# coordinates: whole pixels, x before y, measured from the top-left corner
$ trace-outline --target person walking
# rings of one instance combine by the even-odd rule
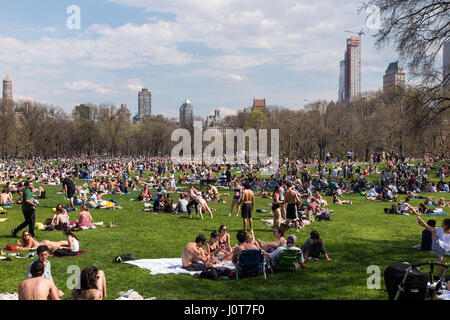
[[[25,221],[16,228],[11,230],[12,237],[16,237],[17,233],[28,225],[29,227],[29,232],[32,237],[35,238],[35,232],[34,234],[35,224],[35,219],[36,209],[38,205],[37,201],[34,201],[34,196],[32,192],[33,188],[33,183],[28,180],[25,184],[25,188],[23,192],[22,206],[22,210],[25,220]]]

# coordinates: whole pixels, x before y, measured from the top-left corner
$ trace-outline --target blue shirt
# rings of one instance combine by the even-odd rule
[[[51,273],[51,265],[49,260],[47,260],[45,267],[44,272],[42,276],[43,276],[43,278],[53,281]],[[31,271],[30,273],[31,266],[34,262],[39,260],[38,258],[31,263],[30,264],[28,268],[27,273],[26,279],[28,279],[32,278]]]

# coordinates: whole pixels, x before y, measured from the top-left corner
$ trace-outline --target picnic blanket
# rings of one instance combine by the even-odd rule
[[[151,275],[162,274],[188,274],[193,275],[202,273],[199,271],[188,271],[183,268],[182,262],[182,258],[164,258],[160,259],[144,259],[128,261],[123,262],[125,263],[137,266],[143,269],[149,270]],[[228,268],[234,270],[235,268],[231,261],[227,261],[227,262],[216,264],[216,267],[220,266]]]
[[[0,296],[0,300],[19,300],[18,295],[18,293],[11,294],[9,293],[1,293]]]
[[[435,211],[437,212],[424,213],[421,215],[446,215],[446,213],[442,211]]]

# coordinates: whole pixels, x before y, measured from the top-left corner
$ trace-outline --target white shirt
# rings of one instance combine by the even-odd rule
[[[440,246],[442,248],[446,251],[450,251],[450,234],[445,233],[442,227],[438,227],[437,229],[436,227],[436,236],[435,240]]]

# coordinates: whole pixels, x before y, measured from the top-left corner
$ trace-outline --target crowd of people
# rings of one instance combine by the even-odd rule
[[[212,203],[231,203],[225,215],[242,217],[242,230],[236,234],[237,245],[233,247],[225,225],[212,232],[208,241],[202,233],[184,248],[182,255],[183,266],[188,270],[195,271],[213,268],[216,263],[229,261],[237,262],[242,251],[249,249],[260,249],[268,261],[274,265],[280,252],[287,248],[296,248],[302,252],[301,266],[305,268],[304,260],[319,258],[322,254],[326,260],[330,260],[324,244],[316,230],[310,231],[310,238],[297,247],[297,236],[292,234],[285,238],[284,233],[291,228],[298,232],[313,221],[330,215],[329,204],[323,195],[332,197],[332,204],[353,205],[352,201],[343,198],[350,194],[362,194],[367,201],[397,201],[399,195],[406,195],[406,199],[396,204],[395,213],[407,215],[413,213],[418,214],[419,224],[432,234],[432,249],[442,261],[441,252],[450,249],[448,221],[438,228],[421,220],[420,216],[432,210],[429,206],[449,206],[444,197],[423,197],[422,192],[449,193],[447,162],[437,167],[432,159],[425,158],[416,165],[409,165],[404,158],[374,157],[370,163],[363,165],[353,162],[353,154],[346,161],[326,165],[318,161],[285,160],[281,162],[278,170],[269,175],[263,175],[268,166],[260,164],[239,165],[173,164],[169,158],[118,158],[98,160],[90,159],[63,159],[20,163],[16,161],[0,164],[0,183],[6,184],[0,196],[0,206],[21,205],[24,222],[10,231],[13,238],[28,225],[28,231],[23,232],[21,241],[17,241],[17,247],[8,246],[15,250],[37,249],[44,246],[51,255],[58,256],[76,255],[80,249],[80,241],[72,231],[94,228],[90,209],[121,209],[114,200],[103,200],[105,196],[138,193],[137,201],[144,202],[144,211],[167,213],[186,214],[189,219],[197,218],[203,220],[205,214],[214,219]],[[61,241],[35,240],[36,211],[39,206],[39,199],[46,199],[45,185],[61,185],[61,192],[69,201],[68,205],[57,204],[49,218],[44,223],[44,230],[60,230],[66,239]],[[268,199],[273,217],[272,225],[275,241],[265,242],[255,238],[253,221],[256,199]],[[86,272],[82,287],[72,295],[81,298],[106,296],[93,290],[102,290],[100,284],[91,279],[104,277],[92,268]],[[28,272],[38,280],[45,272],[41,273],[42,267],[38,263]],[[44,281],[34,280],[49,289],[49,296],[56,297],[52,286]],[[429,171],[436,171],[439,182],[430,182]],[[424,199],[418,208],[411,205],[410,199]],[[76,212],[77,217],[71,224],[69,216]],[[380,161],[386,164],[380,172]],[[19,198],[14,202],[13,196],[16,192]],[[28,291],[26,283],[21,291]],[[34,183],[40,184],[38,188],[34,188]],[[31,297],[25,293],[21,297]],[[231,201],[223,200],[229,196]]]

